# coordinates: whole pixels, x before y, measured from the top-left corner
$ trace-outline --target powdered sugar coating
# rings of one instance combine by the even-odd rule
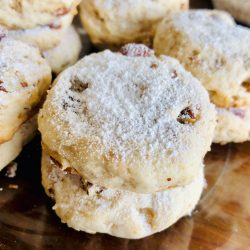
[[[39,103],[41,98],[45,93],[51,82],[51,70],[45,60],[41,55],[39,50],[36,48],[27,44],[11,39],[8,36],[0,40],[0,117],[0,143],[1,143],[10,139],[18,128],[28,117],[32,113],[32,109]]]
[[[142,192],[149,192],[180,184],[177,176],[178,168],[183,168],[189,173],[188,167],[200,167],[204,155],[210,147],[215,121],[214,107],[209,102],[208,95],[199,82],[183,69],[176,60],[166,57],[130,57],[107,51],[88,56],[61,74],[49,95],[44,107],[40,114],[40,129],[44,142],[50,150],[57,152],[62,158],[66,158],[74,168],[88,180],[101,185],[138,190]],[[182,124],[176,120],[183,109],[190,107],[198,119],[194,124]],[[184,158],[190,154],[194,149],[196,156],[187,163]],[[110,172],[114,171],[113,176],[104,177],[106,169]],[[165,178],[174,176],[173,181],[168,183]],[[131,179],[135,182],[133,188],[127,179]],[[178,165],[168,172],[172,164]],[[103,167],[102,164],[109,164],[108,168]],[[127,172],[126,168],[131,169],[131,173]],[[73,156],[73,151],[79,151]],[[50,133],[55,134],[52,139]],[[192,180],[194,175],[190,172]],[[145,167],[147,172],[142,172]],[[165,173],[159,178],[160,173]],[[132,171],[136,171],[133,177]]]
[[[249,29],[242,26],[237,26],[232,23],[230,23],[217,15],[220,12],[212,11],[208,12],[200,11],[188,11],[184,12],[181,12],[173,16],[173,23],[178,31],[185,31],[185,35],[186,35],[195,43],[199,44],[200,46],[211,47],[222,52],[226,56],[235,56],[236,59],[242,56],[242,51],[250,47],[249,41],[250,37]]]
[[[226,108],[233,107],[248,106],[250,103],[250,92],[244,87],[243,82],[250,78],[250,29],[237,25],[225,16],[225,12],[202,10],[192,10],[174,14],[171,18],[166,18],[158,27],[154,41],[154,48],[157,54],[165,54],[177,58],[183,65],[190,72],[201,81],[209,92],[211,99],[217,106]]]
[[[119,237],[135,239],[141,238],[163,230],[170,226],[183,216],[191,214],[199,199],[204,186],[204,176],[202,167],[200,167],[200,171],[194,180],[188,185],[181,187],[173,188],[165,191],[152,194],[140,194],[132,192],[112,189],[107,189],[97,185],[90,184],[86,186],[80,176],[72,174],[62,170],[52,161],[47,153],[43,150],[42,163],[42,182],[46,192],[49,196],[53,197],[55,204],[53,208],[62,221],[72,228],[90,233],[94,233],[98,232],[110,234]]]
[[[29,29],[39,26],[46,25],[54,21],[53,20],[70,12],[75,12],[75,7],[79,4],[80,0],[42,0],[44,1],[36,0],[1,0],[0,17],[0,26],[10,30]]]
[[[53,48],[59,44],[63,38],[68,28],[72,22],[73,18],[73,14],[72,13],[68,13],[67,15],[61,16],[54,20],[50,23],[46,25],[33,27],[33,28],[28,29],[10,30],[8,33],[9,36],[13,38],[36,46],[42,51],[44,51]]]

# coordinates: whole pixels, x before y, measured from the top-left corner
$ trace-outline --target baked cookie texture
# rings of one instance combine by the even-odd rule
[[[142,194],[105,188],[101,186],[92,184],[82,179],[74,170],[70,169],[62,170],[61,166],[43,150],[42,163],[42,183],[48,195],[54,199],[55,204],[53,208],[62,221],[72,228],[90,233],[100,232],[124,238],[135,239],[141,238],[163,230],[170,226],[183,216],[190,215],[195,207],[201,195],[204,185],[203,167],[200,167],[200,171],[196,178],[188,185],[181,187],[171,188],[165,191],[152,194]]]
[[[159,0],[155,1],[147,0],[130,0],[126,1],[118,0],[84,0],[80,5],[80,15],[82,23],[89,35],[93,43],[99,47],[115,49],[120,48],[120,46],[131,42],[142,43],[149,45],[152,43],[152,39],[157,25],[165,16],[180,10],[188,9],[189,5],[189,0]]]
[[[250,1],[246,0],[213,0],[213,5],[214,3],[215,8],[227,11],[237,20],[243,23],[250,25],[250,15],[249,17],[250,9]]]
[[[50,23],[46,25],[40,26],[36,26],[32,28],[28,29],[10,30],[8,31],[8,35],[13,38],[36,46],[42,51],[48,50],[55,47],[59,45],[65,34],[66,33],[68,28],[71,24],[74,16],[70,13],[66,15],[65,15],[54,20]]]
[[[47,152],[61,164],[63,168],[72,167],[85,179],[90,182],[104,187],[143,193],[151,193],[173,187],[186,185],[192,182],[199,172],[205,154],[210,148],[215,126],[215,108],[209,101],[208,94],[201,84],[174,59],[165,56],[155,57],[153,51],[142,45],[131,44],[122,48],[121,53],[114,53],[108,50],[85,57],[73,66],[67,69],[59,75],[53,87],[49,92],[47,99],[39,115],[39,129],[42,135],[42,140]]]
[[[59,44],[55,47],[49,50],[43,51],[43,55],[51,67],[53,72],[56,74],[58,74],[62,71],[67,67],[72,65],[78,60],[82,47],[80,36],[77,32],[75,28],[71,25],[67,30],[63,38]]]
[[[18,156],[22,150],[23,146],[27,144],[35,135],[37,130],[37,116],[35,115],[27,121],[22,124],[18,129],[14,135],[12,139],[4,143],[0,144],[0,156],[1,154],[0,161],[0,171]]]
[[[41,0],[1,0],[0,17],[0,26],[6,29],[10,30],[31,29],[37,26],[45,26],[53,22],[57,18],[59,18],[69,13],[74,13],[76,7],[80,2],[80,0]]]
[[[177,58],[185,68],[201,81],[209,93],[212,102],[221,108],[225,108],[246,106],[250,105],[250,35],[249,29],[235,24],[223,18],[218,17],[218,12],[210,11],[195,10],[191,11],[186,11],[174,14],[171,18],[167,17],[158,27],[154,41],[154,48],[157,54],[165,54]]]
[[[34,110],[44,96],[51,82],[51,69],[45,60],[41,55],[38,49],[22,42],[11,39],[7,37],[3,37],[0,42],[0,144],[5,142],[11,139],[22,123],[32,116],[33,116]],[[5,36],[2,32],[1,36]]]
[[[246,107],[236,108],[222,109],[224,108],[217,108],[218,118],[217,117],[218,122],[215,131],[214,140],[212,140],[216,143],[224,144],[232,142],[238,143],[246,141],[250,141],[250,106]]]

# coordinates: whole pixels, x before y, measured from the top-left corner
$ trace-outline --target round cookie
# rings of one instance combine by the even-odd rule
[[[250,1],[248,0],[213,0],[213,5],[214,3],[215,8],[227,11],[237,20],[243,23],[250,25],[250,15],[249,17],[250,9]]]
[[[189,0],[160,0],[156,1],[146,0],[127,0],[129,1],[115,0],[84,0],[80,6],[80,14],[81,20],[93,43],[99,47],[106,47],[114,49],[118,48],[122,45],[132,42],[141,43],[151,45],[153,36],[157,25],[163,17],[179,10],[188,9],[189,5]]]
[[[43,151],[42,164],[42,183],[48,195],[54,199],[55,203],[53,208],[62,221],[72,228],[90,233],[100,232],[124,238],[135,239],[141,238],[163,230],[170,226],[183,216],[190,215],[198,202],[202,192],[205,182],[203,172],[203,167],[200,167],[200,171],[197,177],[188,185],[169,189],[163,192],[159,192],[152,194],[140,194],[127,191],[123,191],[108,189],[86,182],[75,172],[69,169],[63,171],[55,160],[48,155],[45,151]]]
[[[209,92],[211,100],[219,107],[226,108],[233,107],[250,106],[250,88],[249,84],[250,74],[250,33],[249,29],[234,24],[223,18],[218,18],[218,10],[215,17],[214,11],[193,10],[175,14],[170,18],[164,19],[158,27],[154,41],[154,48],[157,54],[165,54],[177,58],[185,68],[200,80]]]
[[[33,1],[27,0],[1,0],[0,17],[0,25],[6,29],[10,30],[31,29],[37,26],[42,26],[52,22],[56,18],[63,16],[69,13],[76,13],[76,7],[80,2],[80,0],[52,0],[54,1],[48,0],[31,0]]]
[[[217,143],[224,144],[232,142],[238,143],[246,141],[250,141],[250,106],[246,107],[236,108],[225,109],[219,108],[217,108],[218,118],[217,117],[218,122],[215,131],[213,142]]]
[[[67,67],[72,65],[78,60],[82,47],[80,36],[77,32],[73,26],[70,26],[65,33],[63,38],[58,46],[49,50],[43,52],[43,55],[51,67],[53,72],[57,74],[58,74],[62,71]]]
[[[42,26],[38,26],[30,29],[10,30],[9,29],[8,35],[13,38],[36,46],[40,48],[41,52],[55,47],[59,45],[64,36],[66,31],[72,22],[73,18],[73,16],[70,12],[69,14],[63,16],[59,18],[58,18],[51,23],[47,25]]]
[[[121,49],[121,53],[114,53],[108,50],[85,57],[76,64],[60,74],[48,96],[43,108],[39,115],[39,126],[46,149],[64,168],[71,166],[85,179],[92,183],[111,188],[132,191],[142,193],[150,193],[172,187],[185,185],[191,182],[198,174],[205,154],[210,148],[215,126],[215,108],[210,102],[206,91],[199,82],[179,64],[177,60],[163,56],[159,58],[155,57],[153,51],[143,45],[129,44]]]
[[[41,55],[38,49],[26,44],[7,37],[0,31],[0,35],[2,38],[0,42],[0,144],[1,144],[11,139],[22,123],[24,123],[29,117],[33,116],[34,110],[39,104],[44,96],[51,82],[51,69],[45,60]]]
[[[21,125],[17,131],[14,135],[12,139],[4,143],[0,144],[0,156],[1,154],[0,161],[0,171],[18,156],[22,150],[23,146],[27,144],[34,136],[37,130],[37,117],[36,115]]]

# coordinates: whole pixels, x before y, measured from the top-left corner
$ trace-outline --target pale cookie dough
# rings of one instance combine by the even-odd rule
[[[209,102],[208,94],[200,82],[189,73],[174,59],[164,56],[157,58],[152,50],[143,45],[130,44],[122,48],[120,53],[114,53],[108,50],[87,56],[60,74],[48,96],[44,106],[39,115],[39,126],[42,136],[42,140],[50,154],[60,162],[64,168],[70,166],[76,169],[81,176],[92,183],[111,188],[126,190],[142,193],[150,193],[171,187],[182,186],[191,183],[199,172],[205,154],[209,150],[213,135],[216,119],[214,106]]]
[[[227,11],[237,20],[243,23],[250,25],[250,1],[248,0],[213,0],[213,5],[214,3],[215,8]]]
[[[55,203],[53,208],[62,221],[72,228],[90,233],[97,233],[95,232],[105,233],[119,237],[133,239],[141,238],[163,230],[169,227],[182,217],[191,214],[199,200],[205,183],[203,172],[203,167],[201,166],[198,174],[192,182],[186,186],[169,189],[163,192],[159,192],[152,194],[139,194],[127,191],[122,191],[110,189],[106,189],[100,186],[89,183],[85,181],[72,169],[63,171],[55,160],[54,161],[44,150],[42,160],[42,183],[48,195],[54,199]]]
[[[72,14],[68,14],[58,18],[51,23],[47,25],[42,26],[38,26],[30,29],[13,30],[9,30],[8,35],[11,37],[36,46],[42,51],[44,51],[55,47],[59,45],[65,34],[68,28],[71,24],[73,19],[73,15]]]
[[[2,144],[0,144],[0,171],[18,156],[22,150],[23,146],[27,144],[34,136],[37,130],[37,117],[36,115],[21,125],[11,140]]]
[[[160,0],[156,1],[148,0],[129,0],[125,1],[121,0],[84,0],[80,6],[80,14],[81,20],[93,43],[100,47],[110,48],[114,49],[130,42],[143,43],[149,45],[152,43],[152,39],[157,25],[164,17],[174,12],[181,10],[188,9],[189,5],[189,0]]]
[[[55,19],[70,13],[76,14],[76,7],[80,2],[80,0],[27,0],[1,0],[0,13],[0,25],[6,29],[10,30],[31,29],[37,26],[48,25],[46,24],[51,23]]]
[[[53,72],[57,74],[58,74],[62,71],[67,67],[72,65],[78,60],[82,47],[80,36],[72,25],[67,30],[64,36],[59,45],[54,48],[51,49],[43,52],[43,54],[45,58],[51,67]]]
[[[11,139],[22,123],[24,123],[27,119],[33,115],[35,109],[45,95],[48,88],[51,82],[51,70],[45,59],[41,55],[38,49],[24,43],[4,36],[5,34],[0,31],[0,37],[4,37],[0,40],[0,144],[1,144]]]
[[[210,11],[194,10],[175,14],[170,18],[164,19],[158,27],[154,41],[154,48],[157,54],[165,54],[177,58],[183,66],[201,81],[210,94],[211,100],[219,107],[225,108],[246,106],[250,106],[250,30],[241,26],[236,25],[223,18],[218,18],[218,12]]]
[[[246,141],[250,141],[250,106],[246,107],[236,108],[225,109],[217,108],[218,116],[218,123],[215,130],[214,140],[212,140],[216,143],[224,144],[232,142],[238,143]]]

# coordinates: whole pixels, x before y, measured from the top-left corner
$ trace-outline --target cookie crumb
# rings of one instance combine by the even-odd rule
[[[10,189],[16,189],[16,190],[20,187],[18,185],[14,184],[9,184],[8,187]]]
[[[16,176],[17,166],[18,164],[16,162],[12,162],[7,166],[7,170],[5,176],[7,176],[9,178],[14,178]]]

